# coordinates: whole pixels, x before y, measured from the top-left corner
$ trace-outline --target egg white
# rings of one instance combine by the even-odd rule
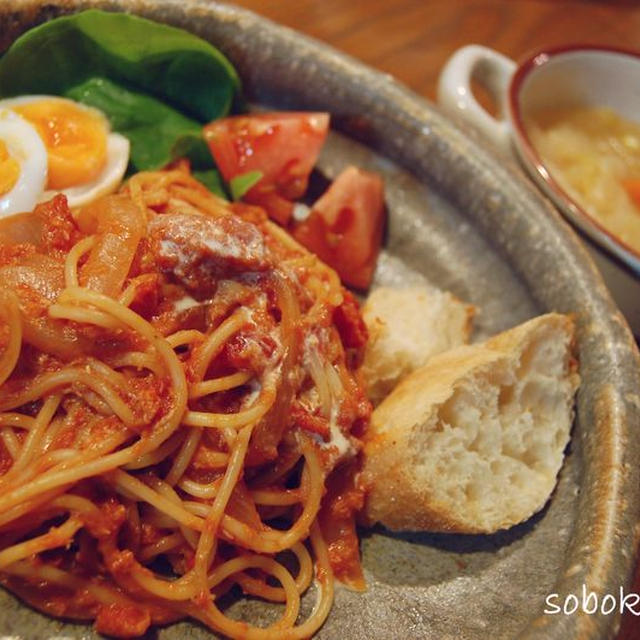
[[[0,106],[0,139],[5,144],[10,156],[18,162],[19,168],[19,175],[16,182],[10,191],[0,197],[0,217],[33,210],[40,198],[45,188],[47,179],[47,152],[45,146],[35,128],[18,114]]]
[[[116,133],[110,133],[107,137],[107,149],[106,162],[100,174],[92,181],[63,189],[59,191],[53,190],[45,190],[40,199],[40,202],[48,200],[58,193],[63,193],[67,198],[70,207],[81,206],[101,196],[114,192],[121,183],[128,164],[130,144],[128,138]]]
[[[47,95],[24,95],[0,100],[0,109],[14,107],[42,101],[56,101],[71,104],[79,108],[97,115],[103,121],[107,138],[107,152],[105,165],[100,173],[94,180],[59,190],[44,190],[47,181],[38,194],[36,202],[47,201],[59,192],[66,196],[70,207],[81,206],[99,197],[115,191],[121,183],[128,165],[130,150],[130,145],[128,139],[121,135],[110,131],[110,126],[107,119],[101,111],[70,99]]]

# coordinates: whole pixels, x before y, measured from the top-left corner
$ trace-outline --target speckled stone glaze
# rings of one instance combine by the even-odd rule
[[[425,279],[478,306],[475,340],[549,309],[576,314],[582,378],[573,437],[557,488],[545,509],[525,524],[493,536],[458,536],[438,534],[391,534],[381,529],[362,532],[362,555],[369,588],[363,595],[338,588],[333,609],[318,638],[356,640],[392,639],[467,640],[521,638],[545,640],[581,640],[614,637],[620,615],[543,615],[545,596],[552,592],[581,595],[582,585],[602,595],[629,589],[639,515],[640,368],[637,349],[625,322],[613,304],[593,264],[570,229],[514,168],[500,161],[469,132],[442,116],[436,109],[392,80],[321,44],[234,7],[205,1],[0,0],[0,46],[3,50],[23,30],[59,14],[91,7],[128,11],[188,29],[217,45],[239,69],[249,99],[271,107],[327,110],[332,112],[335,131],[321,159],[321,168],[330,178],[346,164],[355,163],[380,171],[385,177],[390,218],[385,248],[375,281],[388,284]],[[50,620],[0,591],[0,635],[27,639],[96,637],[90,627]],[[212,634],[198,625],[185,621],[148,636],[166,639],[207,638]],[[256,601],[233,604],[231,614],[265,625],[274,613]],[[303,613],[313,606],[313,593],[303,601]]]

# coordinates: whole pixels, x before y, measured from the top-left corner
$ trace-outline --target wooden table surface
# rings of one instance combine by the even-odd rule
[[[540,48],[567,43],[588,43],[640,49],[640,1],[529,0],[235,0],[236,4],[323,41],[371,66],[390,73],[417,93],[431,100],[435,100],[437,79],[441,67],[454,51],[465,44],[476,43],[492,47],[514,59],[522,59]],[[640,640],[640,619],[628,614],[623,620],[618,640]],[[633,592],[640,593],[640,565],[633,586]]]
[[[534,0],[237,0],[236,4],[250,9],[273,20],[324,41],[338,49],[394,76],[416,92],[433,100],[439,71],[447,59],[457,48],[470,43],[487,45],[515,59],[521,59],[541,47],[570,43],[592,43],[640,49],[640,1]]]

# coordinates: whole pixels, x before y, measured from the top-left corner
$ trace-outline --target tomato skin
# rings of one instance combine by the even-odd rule
[[[304,112],[277,112],[234,116],[213,121],[204,127],[204,136],[222,176],[227,182],[236,177],[251,171],[261,171],[262,177],[242,198],[247,202],[263,206],[276,221],[284,225],[289,221],[293,208],[293,202],[305,193],[309,177],[328,133],[329,117],[328,113]]]
[[[328,189],[314,204],[308,217],[293,228],[293,236],[303,245],[336,270],[345,284],[364,290],[370,285],[381,245],[385,218],[385,212],[382,179],[376,174],[349,166],[335,179]]]

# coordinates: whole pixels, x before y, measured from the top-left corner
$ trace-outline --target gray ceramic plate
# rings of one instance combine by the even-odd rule
[[[530,521],[500,535],[487,537],[415,534],[394,536],[380,529],[362,533],[362,553],[369,589],[364,595],[338,589],[331,616],[317,637],[351,640],[408,638],[472,640],[522,637],[570,640],[614,637],[620,615],[543,615],[546,594],[581,595],[583,585],[601,595],[628,592],[639,509],[638,443],[640,414],[638,353],[626,325],[612,303],[591,262],[568,227],[511,168],[498,162],[465,132],[455,127],[432,107],[384,75],[375,72],[322,45],[237,8],[202,1],[0,0],[0,49],[27,28],[60,13],[90,6],[131,11],[192,30],[222,48],[239,70],[250,98],[263,106],[330,110],[336,131],[320,163],[330,177],[348,162],[371,167],[385,175],[391,216],[387,245],[376,276],[379,284],[425,279],[478,306],[476,339],[549,309],[577,314],[582,379],[573,438],[557,489],[546,509]],[[0,633],[19,638],[93,638],[91,628],[47,620],[2,591],[0,595]],[[157,632],[160,639],[211,637],[199,626],[182,623]],[[237,607],[236,615],[265,622],[270,615],[253,602]]]

